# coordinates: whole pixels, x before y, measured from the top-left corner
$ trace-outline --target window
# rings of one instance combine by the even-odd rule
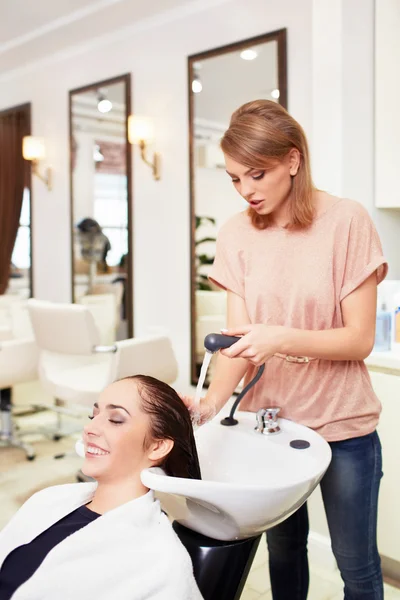
[[[94,179],[94,213],[93,217],[99,224],[103,232],[108,238],[111,245],[111,249],[107,255],[107,264],[110,266],[115,266],[119,264],[123,255],[128,253],[128,222],[127,199],[127,179],[126,175],[116,174],[96,173]]]
[[[31,242],[30,219],[30,190],[26,187],[24,190],[19,226],[15,243],[12,255],[12,264],[18,269],[25,270],[29,270],[31,266]]]

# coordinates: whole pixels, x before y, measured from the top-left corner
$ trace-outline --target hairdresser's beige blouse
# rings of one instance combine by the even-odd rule
[[[367,211],[358,202],[330,197],[330,207],[319,215],[308,230],[296,232],[277,227],[258,230],[252,226],[247,211],[237,214],[222,227],[218,236],[216,257],[209,277],[220,286],[244,298],[251,322],[310,330],[320,330],[343,327],[341,301],[350,294],[375,271],[379,283],[386,277],[387,267],[378,235]],[[263,377],[242,401],[241,409],[253,411],[269,405],[281,407],[281,416],[313,428],[330,442],[368,434],[376,428],[381,408],[379,401],[372,388],[369,375],[363,361],[335,361],[314,359],[307,363],[288,362],[284,357],[274,356],[267,360]],[[250,367],[246,376],[246,383],[254,376],[256,367]]]

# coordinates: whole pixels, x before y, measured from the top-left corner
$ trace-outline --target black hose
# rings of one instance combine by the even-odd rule
[[[252,387],[258,382],[261,377],[263,373],[265,368],[265,364],[263,364],[259,367],[255,376],[246,386],[240,393],[236,399],[233,405],[229,416],[223,419],[221,422],[222,425],[229,426],[237,425],[238,421],[234,417],[235,412],[239,404],[243,398]]]

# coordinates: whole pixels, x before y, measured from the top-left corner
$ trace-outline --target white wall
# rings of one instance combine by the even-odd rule
[[[118,41],[56,62],[51,56],[47,63],[12,78],[0,78],[0,103],[5,107],[28,101],[32,102],[33,134],[45,136],[49,150],[49,159],[54,168],[54,192],[48,193],[40,181],[34,180],[33,231],[35,292],[37,297],[66,302],[70,299],[70,251],[67,93],[69,89],[131,71],[133,80],[133,110],[154,117],[157,134],[157,148],[162,154],[162,178],[160,182],[153,182],[149,169],[134,155],[134,260],[135,283],[134,298],[135,331],[138,336],[150,326],[161,325],[170,330],[180,363],[181,388],[189,385],[190,317],[189,292],[189,204],[187,110],[187,55],[284,27],[288,28],[289,95],[291,111],[303,124],[307,132],[311,134],[311,0],[303,0],[300,7],[296,0],[233,0],[196,14],[183,16],[180,20],[155,26],[151,32],[137,27]]]

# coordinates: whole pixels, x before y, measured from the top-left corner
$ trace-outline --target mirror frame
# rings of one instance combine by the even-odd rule
[[[29,211],[30,219],[29,223],[30,237],[30,243],[29,247],[30,255],[29,284],[30,298],[34,297],[33,274],[33,215],[32,217],[33,209],[32,175],[32,165],[30,162],[29,167]],[[7,108],[0,111],[0,116],[4,116],[11,113],[19,111],[25,111],[27,116],[28,124],[28,131],[27,135],[32,135],[32,106],[31,101],[23,104]],[[22,152],[22,145],[21,147],[21,154]]]
[[[287,29],[283,28],[272,32],[249,38],[220,47],[188,56],[188,90],[189,112],[189,174],[190,196],[190,318],[191,344],[190,348],[191,356],[191,368],[190,379],[192,385],[196,385],[198,380],[196,372],[196,354],[195,350],[196,336],[195,280],[196,276],[195,269],[195,188],[194,183],[195,179],[194,150],[194,94],[190,86],[194,75],[194,63],[206,59],[243,49],[251,45],[257,45],[273,41],[277,42],[278,79],[280,92],[279,103],[287,110]]]
[[[74,279],[74,218],[73,195],[73,172],[72,168],[73,146],[72,113],[72,99],[74,95],[92,90],[101,87],[106,87],[118,83],[125,83],[125,128],[126,150],[127,202],[128,240],[128,253],[127,270],[128,284],[126,287],[126,298],[128,329],[128,339],[134,336],[134,323],[133,304],[134,290],[133,267],[133,217],[132,174],[132,149],[128,137],[128,119],[132,112],[131,99],[131,74],[127,73],[112,78],[95,82],[69,91],[69,173],[70,195],[70,217],[71,251],[71,294],[72,302],[75,303]]]

